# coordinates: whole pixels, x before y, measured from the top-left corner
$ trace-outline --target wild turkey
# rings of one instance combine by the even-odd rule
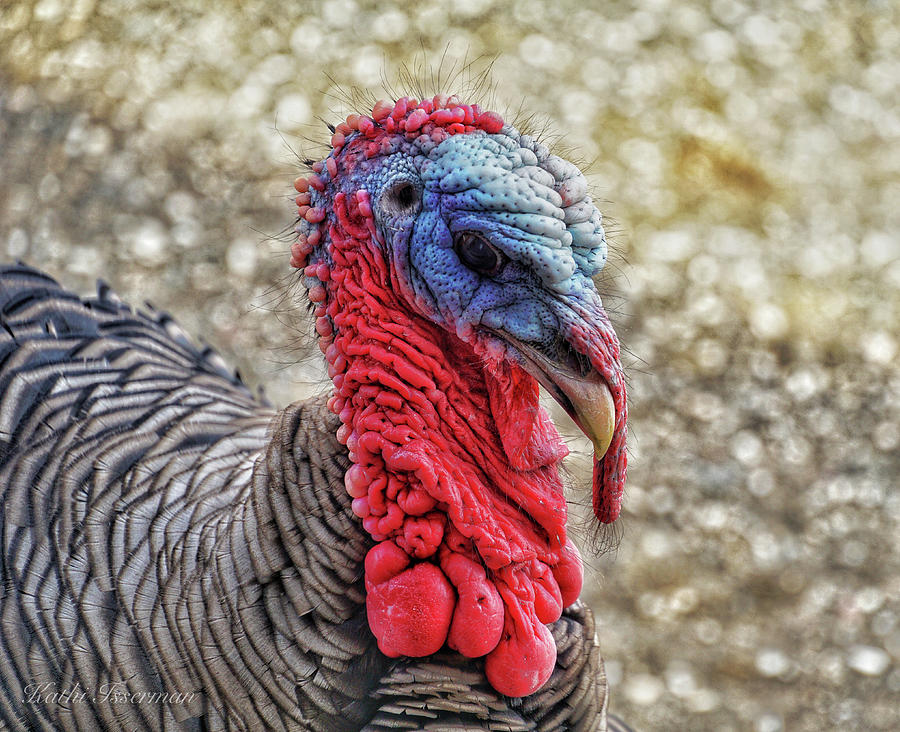
[[[625,395],[618,344],[591,279],[607,258],[601,219],[578,169],[490,112],[440,96],[376,104],[370,115],[352,115],[334,131],[330,155],[297,183],[299,216],[291,264],[301,270],[334,389],[331,397],[296,403],[279,412],[255,397],[211,350],[195,347],[167,314],[134,312],[102,284],[93,299],[81,300],[27,265],[9,266],[0,274],[0,482],[3,492],[0,634],[0,719],[11,729],[234,730],[604,730],[606,686],[591,614],[579,601],[582,561],[566,533],[566,507],[557,467],[567,451],[538,401],[538,381],[566,408],[596,444],[592,506],[601,523],[617,518],[625,476]]]

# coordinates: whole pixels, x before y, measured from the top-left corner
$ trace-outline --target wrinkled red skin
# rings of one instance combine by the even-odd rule
[[[316,327],[335,389],[328,406],[342,419],[338,438],[347,445],[352,463],[344,482],[365,528],[378,543],[366,558],[367,613],[370,627],[385,655],[427,656],[446,644],[469,657],[486,656],[486,674],[492,686],[509,697],[532,694],[550,677],[556,660],[556,647],[547,628],[580,593],[583,575],[579,553],[566,535],[566,507],[557,467],[568,451],[539,403],[537,382],[513,363],[486,358],[469,344],[410,310],[380,242],[367,192],[330,190],[331,209],[311,207],[311,191],[326,191],[325,178],[314,175],[296,182],[300,215],[315,226],[292,247],[292,264],[314,279],[308,295],[316,307]],[[333,155],[313,169],[333,180],[359,162],[382,152],[391,134],[428,134],[435,141],[477,129],[496,133],[504,126],[500,117],[441,96],[421,103],[404,99],[393,105],[378,103],[370,117],[351,116],[335,132]],[[310,252],[327,240],[328,256],[308,264]],[[604,505],[602,519],[618,512],[617,505]],[[591,333],[573,334],[590,346]],[[611,385],[617,405],[625,398]]]
[[[380,650],[387,656],[426,656],[437,652],[444,645],[456,603],[454,591],[446,577],[438,567],[429,563],[422,563],[409,567],[410,557],[392,542],[382,542],[370,551],[366,559],[367,613],[370,628],[377,639]]]
[[[492,686],[501,693],[513,697],[522,696],[522,689],[537,690],[549,679],[556,661],[556,647],[550,631],[544,624],[534,622],[533,615],[507,612],[504,622],[504,632],[500,642],[485,658],[485,673]],[[506,607],[518,609],[522,606],[512,602]]]
[[[459,600],[459,605],[453,617],[447,640],[448,645],[468,657],[480,657],[494,649],[500,640],[503,628],[504,608],[500,595],[496,588],[487,578],[484,568],[478,563],[460,553],[451,552],[445,547],[442,552],[441,566],[456,590]]]
[[[578,549],[568,538],[559,562],[552,570],[560,590],[563,608],[570,606],[578,599],[583,583],[584,572],[583,565]]]

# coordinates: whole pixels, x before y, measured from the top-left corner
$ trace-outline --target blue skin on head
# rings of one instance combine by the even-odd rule
[[[437,144],[427,141],[397,141],[397,152],[362,162],[341,187],[348,191],[362,187],[370,192],[377,227],[387,245],[399,283],[410,304],[425,317],[446,327],[467,342],[490,341],[494,332],[548,351],[556,341],[565,324],[589,319],[603,308],[591,278],[606,264],[607,247],[599,212],[588,197],[586,180],[574,165],[550,154],[544,146],[509,128],[502,134],[476,133],[455,135]],[[502,255],[500,266],[488,273],[476,271],[460,259],[459,237],[465,233],[476,235]]]

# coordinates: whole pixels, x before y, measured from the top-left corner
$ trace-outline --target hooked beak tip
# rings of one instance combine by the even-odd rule
[[[536,378],[563,408],[593,444],[596,461],[601,461],[610,447],[615,433],[616,421],[616,410],[615,401],[610,387],[603,375],[593,367],[585,374],[579,374],[561,364],[552,362],[537,350],[521,342],[511,341],[523,359],[522,367]]]
[[[615,427],[615,404],[609,387],[599,374],[594,371],[583,378],[575,378],[556,372],[551,377],[553,381],[565,395],[570,403],[574,413],[570,415],[585,434],[593,442],[596,460],[601,460],[606,453],[612,441]]]

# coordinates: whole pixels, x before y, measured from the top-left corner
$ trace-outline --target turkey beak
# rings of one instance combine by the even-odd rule
[[[552,362],[536,350],[519,342],[513,342],[523,358],[522,367],[535,378],[562,407],[594,445],[596,460],[601,460],[610,446],[614,432],[616,415],[613,396],[604,378],[597,370],[593,369],[583,376],[577,375],[564,366]]]
[[[557,390],[548,389],[593,444],[597,461],[602,459],[612,440],[615,423],[615,406],[609,387],[598,372],[592,371],[583,378],[574,378],[557,371],[546,374]]]

